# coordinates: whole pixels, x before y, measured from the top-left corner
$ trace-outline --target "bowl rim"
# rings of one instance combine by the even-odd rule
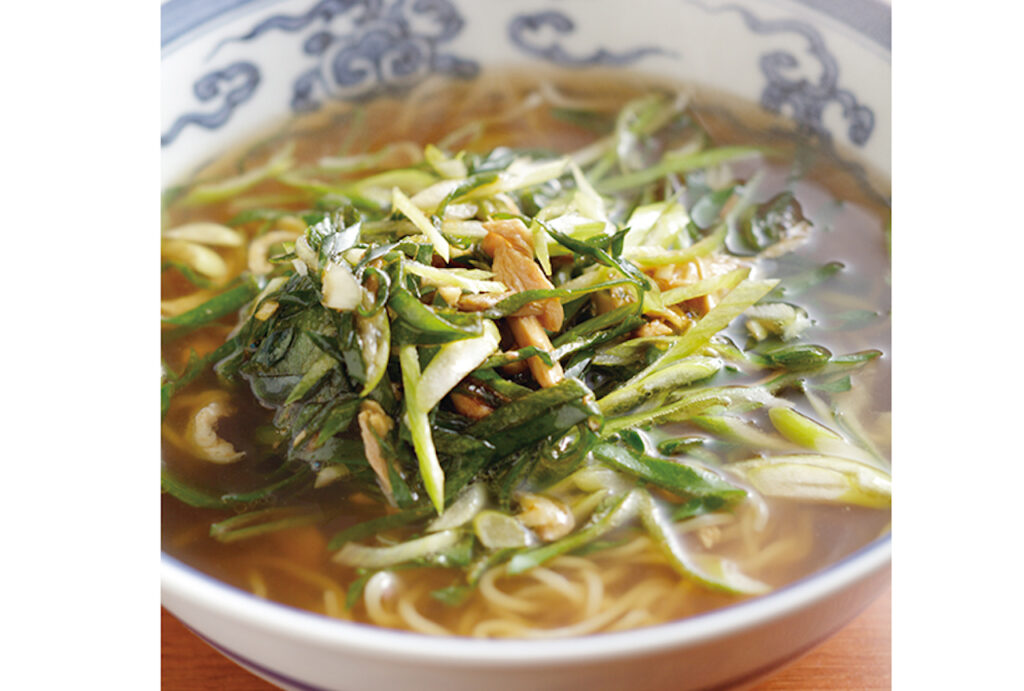
[[[335,619],[264,599],[222,582],[161,551],[161,582],[164,598],[171,594],[227,619],[255,629],[274,630],[294,640],[343,649],[366,656],[393,659],[394,650],[401,649],[405,661],[465,667],[512,663],[529,658],[533,664],[552,665],[614,659],[702,644],[796,613],[891,566],[891,532],[816,573],[775,590],[769,594],[676,621],[619,632],[560,638],[528,639],[483,639],[436,636]]]
[[[892,535],[888,533],[819,571],[762,596],[672,622],[619,632],[562,638],[481,640],[463,637],[442,637],[334,619],[258,597],[221,581],[161,551],[160,568],[162,600],[184,600],[223,619],[255,629],[274,630],[293,640],[341,649],[370,658],[394,660],[394,650],[402,649],[402,659],[410,664],[425,663],[464,668],[521,663],[526,658],[534,665],[552,666],[618,659],[708,643],[786,617],[816,604],[892,566]],[[197,30],[217,23],[238,10],[262,4],[257,0],[161,0],[161,46],[165,57]],[[887,54],[891,47],[891,37],[883,20],[891,16],[891,0],[864,0],[869,12],[858,15],[832,9],[816,0],[791,0],[870,39]]]

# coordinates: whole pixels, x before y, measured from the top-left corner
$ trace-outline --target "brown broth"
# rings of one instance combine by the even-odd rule
[[[383,99],[360,106],[328,110],[288,122],[257,144],[222,156],[196,173],[196,179],[214,179],[259,162],[293,136],[299,161],[376,151],[390,143],[407,141],[421,147],[484,117],[500,118],[469,146],[482,152],[499,145],[573,151],[592,141],[594,134],[534,109],[515,113],[536,78],[516,74],[488,83],[422,87],[404,100]],[[231,513],[191,508],[164,494],[161,505],[163,548],[168,553],[225,582],[298,608],[338,615],[347,588],[359,575],[352,569],[331,562],[326,540],[339,529],[384,513],[380,507],[333,485],[328,489],[346,508],[324,525],[301,527],[225,545],[208,535],[210,523]],[[818,153],[794,189],[808,219],[823,231],[801,252],[821,260],[839,259],[848,269],[826,289],[799,298],[813,318],[826,322],[838,311],[868,309],[887,315],[890,308],[885,230],[889,213],[880,176],[856,177],[835,162],[834,154]],[[787,539],[795,543],[787,558],[749,567],[748,574],[777,587],[816,572],[865,545],[888,530],[888,511],[769,500],[771,520],[758,550]],[[605,597],[611,601],[638,582],[660,583],[662,596],[646,617],[635,617],[635,626],[670,621],[729,604],[740,598],[714,593],[683,581],[651,549],[641,549],[628,559],[613,559],[601,551],[589,556],[606,575]],[[418,594],[411,598],[419,614],[457,634],[469,634],[488,605],[477,590],[459,607],[441,603],[428,592],[455,584],[458,571],[433,568],[397,571],[395,577]],[[164,424],[163,462],[193,482],[239,492],[254,485],[249,470],[261,462],[250,458],[236,466],[218,466],[190,458],[167,439],[185,426],[180,409],[173,406]],[[751,142],[751,131],[768,131],[776,121],[750,106],[741,106],[705,89],[695,89],[699,114],[716,143]],[[566,626],[579,619],[580,609],[556,588],[536,589],[536,580],[526,574],[501,582],[506,593],[523,592],[537,607],[521,617],[539,629]],[[865,390],[863,418],[881,452],[888,456],[889,362],[887,354],[854,381]],[[611,110],[654,86],[651,81],[607,77],[559,85],[567,97],[606,101]],[[269,422],[270,413],[253,402],[246,391],[229,391],[238,413],[218,431],[243,452],[251,449],[250,435]],[[204,328],[165,346],[163,357],[175,370],[184,367],[191,350],[202,356],[222,343],[233,323],[227,318],[219,325]],[[888,352],[889,319],[868,330],[832,331],[817,340],[839,353],[875,347]],[[177,208],[164,220],[167,227],[201,219],[225,221],[245,206],[234,200],[198,209]],[[175,271],[164,271],[162,299],[187,295],[194,288]],[[269,181],[243,193],[245,198],[287,194],[287,189]],[[790,169],[774,165],[763,189],[782,188]],[[212,375],[205,375],[178,396],[185,397],[219,386]],[[235,272],[245,267],[245,250],[219,251]],[[715,540],[715,526],[689,539],[696,549]],[[371,622],[362,598],[344,618]],[[744,541],[739,538],[723,542],[744,565]],[[570,579],[577,574],[571,561],[550,569]],[[612,539],[633,540],[637,531],[622,531]],[[249,234],[260,232],[260,222],[241,226]],[[791,148],[791,142],[775,138],[771,145]]]

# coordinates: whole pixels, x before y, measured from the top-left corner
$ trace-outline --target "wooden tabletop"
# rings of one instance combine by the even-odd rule
[[[862,614],[836,635],[803,657],[756,686],[752,691],[802,691],[826,689],[868,691],[887,690],[891,688],[891,591],[887,591]],[[274,691],[274,687],[232,663],[197,638],[164,609],[161,622],[161,669],[162,691]]]

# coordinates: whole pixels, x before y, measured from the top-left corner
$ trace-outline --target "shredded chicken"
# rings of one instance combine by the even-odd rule
[[[215,397],[198,410],[189,421],[186,431],[186,437],[196,456],[204,460],[220,464],[232,463],[241,459],[245,454],[236,450],[231,443],[223,439],[218,435],[216,427],[220,419],[231,414],[233,411],[225,396]]]
[[[699,257],[685,263],[664,265],[648,273],[662,291],[694,283],[703,279],[722,275],[746,265],[743,261],[736,257],[712,255],[714,256]],[[720,296],[713,293],[694,298],[681,303],[687,312],[701,317],[712,309]]]
[[[339,480],[348,474],[347,469],[341,465],[328,465],[318,471],[314,484],[314,488],[321,488]]]
[[[481,419],[493,412],[493,408],[473,397],[456,392],[454,392],[449,395],[453,405],[460,414],[475,420]]]
[[[488,222],[483,225],[489,231],[481,245],[484,251],[493,257],[492,269],[499,280],[516,292],[534,289],[549,289],[554,287],[533,259],[528,230],[518,218]],[[534,308],[541,310],[536,314],[521,315],[521,313],[508,317],[507,322],[518,347],[534,346],[549,352],[555,351],[545,330],[556,331],[561,328],[564,314],[560,301],[554,297],[530,303]],[[528,365],[537,382],[543,387],[553,386],[565,378],[559,362],[549,366],[538,357],[528,359]]]
[[[388,500],[392,502],[392,488],[389,473],[389,461],[383,455],[378,439],[387,435],[393,427],[393,421],[378,403],[369,399],[365,399],[361,402],[357,420],[367,460],[378,477],[378,481]]]
[[[528,229],[518,218],[486,222],[482,225],[489,232],[482,242],[482,249],[493,257],[492,269],[498,280],[506,285],[514,292],[537,289],[550,289],[554,287],[545,275],[540,267],[533,259],[533,251]],[[533,311],[515,316],[537,316],[544,328],[550,331],[556,331],[561,328],[564,314],[560,301],[556,298],[548,298],[531,303]]]
[[[491,308],[501,300],[509,296],[511,293],[469,293],[459,296],[457,305],[459,310],[463,311],[472,312],[483,311]]]
[[[508,377],[512,377],[520,374],[526,371],[529,367],[525,360],[517,360],[501,367],[500,371]]]
[[[255,312],[253,316],[260,321],[266,321],[276,312],[279,307],[279,303],[274,300],[267,300],[260,305],[259,309]]]
[[[523,525],[529,526],[539,538],[547,542],[551,542],[569,534],[575,526],[575,519],[571,511],[565,504],[554,499],[531,493],[521,493],[516,498],[521,510],[516,517]]]
[[[461,289],[455,286],[442,286],[437,289],[438,293],[447,304],[451,306],[455,306],[458,304],[461,294]]]
[[[638,338],[657,336],[671,335],[675,333],[671,327],[663,321],[658,319],[653,319],[644,324],[635,331],[634,336]]]
[[[511,333],[520,347],[535,346],[550,353],[554,353],[554,348],[547,334],[537,317],[509,317],[507,320]],[[555,385],[564,379],[564,373],[559,363],[555,361],[549,366],[539,356],[533,356],[527,360],[527,364],[534,377],[541,386],[547,388]]]

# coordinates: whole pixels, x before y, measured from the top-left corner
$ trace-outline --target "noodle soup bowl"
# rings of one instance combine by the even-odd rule
[[[251,140],[287,118],[338,103],[365,103],[378,98],[412,94],[437,79],[478,80],[496,69],[574,74],[623,69],[709,89],[751,104],[787,136],[807,137],[845,162],[874,193],[888,195],[866,171],[889,175],[890,100],[889,6],[871,1],[841,4],[748,0],[727,3],[677,0],[565,0],[557,3],[521,0],[295,0],[291,1],[169,0],[162,7],[162,172],[165,187],[180,182],[218,154]],[[163,605],[214,648],[270,682],[287,689],[435,689],[449,691],[488,689],[700,689],[742,687],[806,652],[848,622],[889,584],[891,539],[886,535],[811,575],[762,596],[675,622],[627,631],[541,640],[478,640],[424,635],[340,621],[268,601],[226,584],[164,553],[162,560]]]

